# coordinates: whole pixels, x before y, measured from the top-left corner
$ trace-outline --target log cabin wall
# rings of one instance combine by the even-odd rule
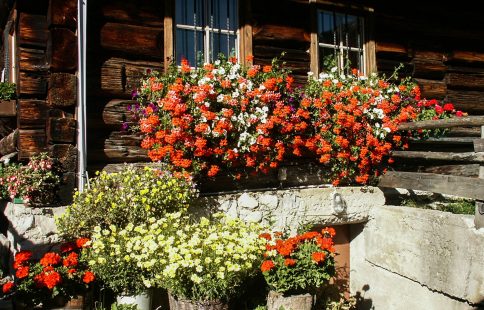
[[[123,1],[105,0],[90,2],[88,6],[87,76],[87,130],[88,168],[90,175],[95,171],[103,168],[106,164],[115,163],[149,161],[145,151],[140,148],[141,138],[121,130],[122,123],[130,121],[127,107],[136,102],[132,100],[132,92],[139,85],[139,81],[147,69],[163,71],[163,25],[164,21],[163,6],[163,1],[140,0],[129,0]]]
[[[16,42],[15,49],[15,56],[17,67],[17,91],[18,95],[15,131],[2,139],[0,143],[2,155],[8,150],[18,151],[18,160],[26,160],[36,153],[47,152],[61,161],[65,173],[63,177],[65,185],[61,194],[62,201],[68,201],[72,194],[72,190],[75,185],[77,164],[77,150],[76,146],[77,124],[75,117],[75,111],[77,100],[77,38],[76,34],[77,22],[77,0],[42,0],[36,1],[20,0],[15,2],[10,14],[10,19],[14,22]],[[14,148],[10,148],[9,142],[13,142]]]
[[[437,6],[423,2],[412,1],[401,4],[388,1],[340,1],[274,0],[256,1],[242,1],[242,6],[247,8],[248,16],[244,17],[252,27],[252,52],[255,64],[268,64],[272,59],[286,53],[283,59],[293,71],[297,82],[304,83],[311,66],[311,31],[315,28],[311,16],[318,8],[345,11],[348,6],[353,14],[359,13],[369,19],[367,39],[372,39],[376,61],[373,68],[389,76],[401,62],[405,65],[400,74],[414,77],[422,88],[424,96],[455,103],[456,107],[473,115],[484,115],[484,32],[479,13],[464,3],[458,6],[441,4]],[[132,0],[124,1],[105,0],[90,3],[88,7],[88,147],[88,168],[92,172],[110,163],[147,161],[146,153],[139,146],[140,138],[120,130],[122,122],[130,120],[125,107],[131,103],[131,92],[146,68],[163,69],[164,51],[163,25],[164,19],[164,1],[144,0],[140,2]],[[460,128],[452,131],[450,141],[411,145],[415,149],[434,149],[469,150],[472,146],[472,138],[480,134],[475,130]]]

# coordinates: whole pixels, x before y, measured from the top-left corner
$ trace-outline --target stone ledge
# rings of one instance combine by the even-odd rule
[[[473,223],[473,216],[465,215],[458,215],[439,211],[393,206],[381,206],[370,211],[371,219],[364,229],[365,253],[361,253],[369,263],[419,283],[431,290],[439,292],[470,303],[480,303],[484,298],[484,262],[483,258],[484,240],[484,229],[476,230]]]
[[[385,199],[381,190],[375,187],[343,187],[339,188],[321,187],[312,187],[310,188],[301,188],[261,191],[248,191],[226,194],[222,193],[199,198],[192,209],[194,213],[203,213],[202,208],[207,212],[222,211],[233,217],[238,217],[250,221],[269,223],[276,229],[288,228],[292,231],[296,230],[299,225],[309,224],[320,225],[333,225],[359,223],[367,221],[369,217],[369,212],[372,207],[384,205]],[[333,209],[333,196],[337,192],[343,200],[346,207],[345,211],[338,214]]]

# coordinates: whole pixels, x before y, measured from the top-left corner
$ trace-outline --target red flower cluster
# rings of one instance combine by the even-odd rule
[[[269,285],[280,292],[291,290],[305,289],[308,287],[319,287],[322,283],[330,278],[334,273],[334,257],[335,253],[333,237],[335,236],[335,229],[326,227],[320,231],[312,231],[292,237],[285,238],[280,234],[261,234],[260,238],[267,240],[266,246],[265,259],[260,267]]]
[[[181,68],[176,68],[166,75],[159,76],[155,73],[145,80],[140,91],[142,108],[138,109],[139,129],[144,136],[141,146],[148,150],[148,154],[153,161],[163,161],[169,163],[178,171],[186,170],[197,173],[201,172],[210,177],[215,176],[225,169],[233,168],[250,172],[261,172],[266,173],[279,165],[287,151],[287,133],[296,130],[303,130],[309,126],[307,122],[299,122],[300,116],[294,113],[293,105],[289,101],[292,91],[293,78],[275,62],[270,66],[253,66],[245,68],[232,61],[221,60],[196,69],[190,68],[186,62],[182,62]]]
[[[95,277],[93,273],[87,269],[86,265],[80,261],[81,249],[87,246],[89,239],[81,238],[74,242],[69,242],[60,246],[60,253],[54,252],[45,253],[40,260],[36,261],[32,259],[33,255],[31,251],[20,251],[15,256],[13,265],[15,272],[15,281],[5,283],[2,288],[3,293],[6,294],[13,292],[21,299],[25,297],[28,301],[35,304],[52,298],[54,294],[62,294],[66,296],[72,296],[81,292],[85,285],[94,281]]]

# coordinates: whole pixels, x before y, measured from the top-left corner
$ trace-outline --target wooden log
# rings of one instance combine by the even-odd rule
[[[421,61],[431,61],[442,62],[447,59],[446,58],[446,57],[442,51],[434,51],[418,49],[414,51],[414,59]]]
[[[71,72],[77,70],[77,38],[74,32],[66,28],[52,28],[49,33],[46,56],[47,54],[47,59],[50,64],[50,70],[53,72]]]
[[[405,45],[402,45],[397,43],[389,42],[384,42],[380,41],[375,43],[375,51],[380,57],[383,55],[391,58],[406,59],[410,58],[410,52]]]
[[[402,188],[427,191],[458,196],[473,199],[484,199],[484,179],[463,177],[428,173],[402,172],[389,171],[383,175],[380,179],[378,186],[383,187]]]
[[[18,127],[22,129],[45,128],[48,115],[48,107],[45,101],[39,100],[20,99],[19,104]]]
[[[31,14],[46,15],[47,10],[48,6],[48,0],[39,0],[35,1],[27,0],[17,0],[16,3],[16,9],[21,12],[25,12]]]
[[[432,80],[424,79],[415,79],[421,89],[421,93],[423,98],[443,99],[446,95],[447,90],[447,86],[445,82],[441,81]]]
[[[131,25],[116,23],[106,23],[101,30],[101,46],[108,50],[121,52],[125,54],[141,56],[146,56],[157,59],[163,59],[163,28],[159,27],[151,27]]]
[[[73,29],[77,29],[77,0],[50,0],[47,15],[47,23],[49,27],[56,26],[67,27]]]
[[[105,139],[103,154],[108,158],[109,162],[116,163],[124,162],[128,162],[149,161],[146,150],[142,149],[140,146],[142,138],[140,135],[131,134],[124,132],[112,132],[106,140]]]
[[[480,137],[480,132],[479,128],[474,127],[454,127],[449,129],[451,130],[448,132],[447,136],[452,137]]]
[[[447,57],[447,61],[450,62],[454,62],[473,63],[484,63],[484,53],[473,51],[452,51]]]
[[[34,72],[25,72],[21,71],[19,77],[19,90],[21,95],[36,95],[45,96],[47,91],[47,73],[38,72],[32,73]]]
[[[47,150],[46,145],[46,134],[44,129],[20,129],[19,132],[18,146],[19,152],[19,159],[23,159],[30,158],[31,156]]]
[[[112,58],[103,63],[101,70],[101,88],[102,92],[115,96],[130,99],[131,97],[131,92],[135,89],[139,87],[141,78],[145,75],[147,69],[158,71],[162,71],[163,68],[159,62],[139,61],[135,61],[118,58]]]
[[[53,157],[58,159],[61,164],[64,171],[71,172],[75,172],[77,168],[77,159],[78,151],[77,147],[71,144],[54,144],[49,147],[49,154]]]
[[[103,4],[102,11],[104,18],[109,21],[120,22],[126,24],[138,24],[151,26],[160,28],[163,27],[164,22],[163,17],[163,7],[164,3],[161,1],[153,1],[146,0],[142,1],[115,1]]]
[[[22,46],[19,50],[19,67],[21,71],[46,71],[49,69],[49,65],[46,59],[45,51],[38,49],[22,48]]]
[[[136,104],[136,100],[123,100],[115,99],[108,102],[104,109],[102,114],[104,123],[107,125],[120,126],[126,122],[130,122],[132,116],[128,110],[128,107],[134,104]]]
[[[444,78],[446,71],[446,67],[442,61],[437,61],[425,60],[413,59],[413,71],[412,76],[418,78],[435,79],[435,80]]]
[[[19,45],[27,47],[31,46],[40,47],[44,48],[46,46],[48,37],[47,23],[46,16],[42,15],[36,15],[24,13],[20,13],[19,20],[19,24],[18,41]]]
[[[9,117],[16,116],[17,114],[17,101],[15,100],[0,100],[0,117]]]
[[[428,160],[456,161],[460,162],[475,163],[484,163],[484,152],[466,152],[462,153],[442,152],[436,152],[414,151],[393,151],[391,155],[395,158],[415,159]]]
[[[19,133],[19,131],[20,130],[16,129],[8,135],[4,137],[0,140],[0,155],[4,155],[16,152],[17,148],[17,144]]]
[[[421,171],[422,172],[441,174],[458,176],[465,177],[478,177],[479,168],[479,164],[469,164],[465,165],[447,165],[427,167],[423,167]]]
[[[76,75],[67,73],[52,73],[49,78],[48,91],[47,101],[49,106],[56,107],[63,107],[75,105],[77,101],[77,80]]]
[[[398,125],[398,130],[407,130],[426,129],[449,128],[453,127],[470,126],[480,126],[484,125],[484,116],[467,116],[465,117],[455,117],[446,119],[434,120],[429,120],[414,122],[402,123]]]
[[[439,138],[435,138],[421,139],[415,138],[413,138],[409,140],[413,143],[436,144],[472,144],[475,138],[471,137],[441,137]]]
[[[288,48],[275,46],[260,45],[254,46],[253,55],[254,57],[260,59],[266,59],[271,60],[275,57],[280,57],[281,53],[285,53],[284,57],[281,58],[284,60],[309,62],[310,56],[305,49]]]
[[[454,90],[448,89],[447,94],[446,101],[454,103],[456,109],[475,114],[484,114],[484,91],[474,91],[458,90]]]
[[[449,88],[467,89],[474,90],[484,90],[484,74],[472,73],[464,73],[450,72],[446,74],[446,82]]]
[[[277,25],[275,24],[268,24],[264,25],[253,26],[253,41],[259,40],[266,41],[294,41],[299,42],[310,43],[310,33],[306,32],[304,28]]]
[[[52,117],[48,119],[47,126],[47,141],[50,143],[75,143],[76,136],[77,122],[74,118],[54,118]]]
[[[474,147],[474,151],[477,152],[484,152],[484,139],[475,139],[473,142]]]

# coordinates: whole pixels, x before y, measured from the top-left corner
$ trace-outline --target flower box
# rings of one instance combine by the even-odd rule
[[[17,101],[15,100],[0,100],[0,117],[12,117],[17,115]]]

